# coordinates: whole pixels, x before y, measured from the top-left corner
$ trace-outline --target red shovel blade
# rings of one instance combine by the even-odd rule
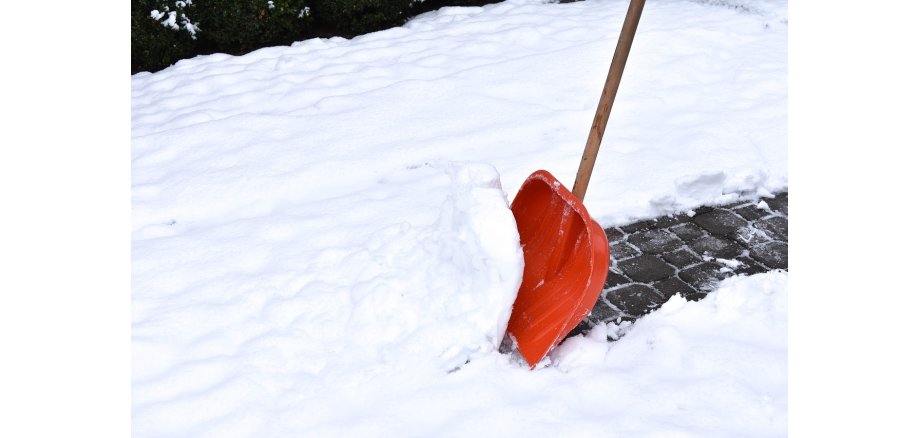
[[[508,326],[508,330],[523,357],[533,367],[574,328],[591,310],[598,298],[606,279],[610,259],[607,237],[601,226],[591,218],[583,204],[551,174],[544,170],[538,170],[527,178],[513,201],[511,208],[516,221],[524,254],[524,267],[523,280],[513,307]]]

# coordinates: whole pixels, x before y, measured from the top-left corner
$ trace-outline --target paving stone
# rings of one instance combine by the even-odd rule
[[[695,291],[684,294],[683,293],[680,295],[688,301],[700,301],[708,295],[709,291],[703,291],[695,290]]]
[[[692,264],[703,261],[697,255],[685,248],[682,248],[673,252],[661,254],[661,257],[667,262],[673,265],[679,269],[686,267]]]
[[[722,209],[715,209],[708,213],[695,216],[692,221],[710,233],[723,237],[734,238],[737,229],[748,225],[747,221],[738,215],[728,210]]]
[[[691,249],[697,253],[697,254],[726,259],[733,259],[741,255],[743,250],[741,246],[737,243],[717,236],[706,236],[693,242],[689,245]]]
[[[749,225],[745,227],[738,229],[734,240],[750,248],[754,246],[769,242],[773,240],[762,230]]]
[[[630,245],[625,241],[621,241],[611,244],[611,253],[613,256],[614,260],[619,260],[631,258],[636,256],[640,254],[640,251]]]
[[[634,284],[607,292],[606,297],[608,301],[630,315],[635,316],[641,316],[661,306],[664,300],[654,289],[646,285],[638,284]]]
[[[608,274],[604,285],[604,289],[607,289],[625,284],[627,284],[632,281],[620,274],[612,271],[608,271]]]
[[[622,315],[622,311],[612,308],[601,296],[595,304],[590,313],[589,316],[594,322],[601,323],[610,321]]]
[[[706,234],[700,227],[691,222],[677,225],[670,228],[670,231],[688,243],[695,241]]]
[[[663,296],[666,301],[676,294],[679,294],[685,297],[689,296],[693,294],[698,294],[699,292],[691,286],[677,277],[672,277],[665,280],[652,284],[652,287],[658,291]]]
[[[750,275],[774,269],[788,269],[788,193],[781,193],[772,198],[762,200],[770,207],[762,209],[756,206],[762,201],[743,200],[716,207],[701,206],[690,212],[651,219],[605,229],[611,248],[611,269],[605,281],[604,292],[589,314],[567,337],[586,333],[595,325],[613,321],[633,321],[659,307],[671,297],[677,294],[694,301],[704,298],[720,280],[735,275]],[[705,261],[708,257],[735,260],[741,263],[734,267],[713,260]]]
[[[788,221],[787,217],[777,216],[772,217],[754,222],[753,226],[758,229],[762,230],[770,237],[775,240],[788,241]]]
[[[641,231],[630,235],[627,240],[644,253],[658,254],[675,250],[683,246],[684,242],[678,237],[665,229],[653,229],[651,230]]]
[[[591,330],[597,323],[591,320],[590,317],[582,320],[570,333],[566,335],[564,339],[567,339],[579,335],[585,334]],[[508,351],[511,351],[510,347]]]
[[[701,206],[691,210],[695,213],[690,217],[695,217],[699,215],[704,214],[711,212],[714,208],[715,207],[705,206]]]
[[[647,283],[664,279],[675,274],[675,269],[660,259],[652,255],[645,254],[633,258],[620,261],[618,264],[619,269],[629,278],[637,282]]]
[[[788,191],[783,193],[778,194],[773,198],[769,198],[763,200],[769,205],[772,210],[780,212],[788,217]]]
[[[723,209],[730,210],[734,209],[743,205],[750,204],[751,202],[750,200],[745,199],[720,205],[717,207]]]
[[[706,262],[701,264],[688,268],[679,272],[680,279],[684,281],[694,288],[701,292],[710,291],[718,281],[728,277],[731,274],[727,272],[721,272],[722,265],[714,262]]]
[[[766,266],[772,269],[788,269],[788,247],[787,243],[781,242],[769,242],[755,247],[751,249],[751,253],[752,257]]]
[[[621,230],[628,234],[630,234],[639,231],[650,229],[655,227],[655,220],[645,220],[619,227]]]
[[[771,270],[755,260],[751,258],[742,256],[734,259],[742,263],[742,266],[733,269],[734,274],[739,275],[752,275],[758,273],[766,272]]]
[[[762,218],[771,214],[771,211],[765,210],[758,207],[752,204],[753,205],[748,205],[738,208],[734,208],[732,211],[745,219],[750,221]]]
[[[680,213],[682,214],[664,216],[654,219],[654,228],[662,229],[666,228],[682,223],[688,222],[693,219],[688,215],[684,213]]]
[[[619,240],[625,238],[626,234],[621,230],[615,227],[604,229],[609,242],[612,243]]]

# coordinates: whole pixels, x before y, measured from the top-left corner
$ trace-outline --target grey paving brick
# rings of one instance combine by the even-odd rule
[[[771,214],[771,211],[765,210],[760,208],[755,205],[746,205],[746,206],[735,208],[732,211],[745,219],[750,221],[762,218]]]
[[[564,339],[567,339],[579,335],[585,334],[598,323],[589,317],[581,321],[570,333],[566,335]]]
[[[737,229],[748,225],[748,221],[729,210],[721,209],[715,209],[711,212],[695,216],[692,221],[712,234],[723,237],[730,238],[734,237]]]
[[[658,254],[675,250],[683,246],[684,242],[677,236],[665,229],[652,229],[634,233],[628,237],[628,241],[644,253]]]
[[[627,284],[632,281],[620,274],[612,271],[608,271],[608,274],[604,285],[604,289],[607,289],[625,284]]]
[[[605,229],[605,233],[610,243],[624,239],[626,235],[623,231],[614,227],[609,228]]]
[[[611,244],[611,253],[614,259],[615,260],[619,260],[631,258],[637,256],[641,252],[629,244],[625,241],[619,241]]]
[[[687,223],[684,223],[671,227],[670,231],[686,242],[692,242],[706,235],[705,231],[695,224],[691,222]]]
[[[728,259],[733,259],[741,255],[743,250],[741,246],[737,243],[717,236],[706,236],[689,244],[690,248],[698,254],[706,256]]]
[[[632,316],[641,316],[659,307],[664,302],[664,298],[657,293],[654,289],[646,285],[638,284],[634,284],[607,292],[605,297],[608,301]]]
[[[767,198],[763,200],[769,205],[772,210],[780,212],[788,217],[788,191],[783,193],[778,194],[773,198]]]
[[[749,225],[738,229],[734,240],[749,248],[759,245],[773,240],[762,230]]]
[[[625,225],[620,227],[620,229],[627,233],[633,233],[638,231],[650,229],[655,227],[655,220],[644,220],[631,224]]]
[[[595,304],[590,313],[589,316],[594,322],[599,323],[608,322],[622,315],[622,312],[611,307],[607,303],[601,296]]]
[[[758,273],[766,272],[771,270],[750,257],[742,257],[735,259],[743,264],[738,267],[733,269],[734,274],[739,275],[752,275]]]
[[[620,261],[618,264],[619,269],[629,278],[637,282],[643,283],[647,283],[664,279],[675,274],[675,269],[660,259],[652,255],[645,254],[633,258]]]
[[[766,266],[772,269],[788,269],[788,247],[787,243],[781,242],[769,242],[755,247],[751,249],[751,253],[752,257]]]
[[[681,214],[664,216],[654,219],[654,228],[660,229],[664,228],[668,228],[675,225],[682,223],[688,222],[693,219],[685,213]]]
[[[770,237],[775,240],[788,241],[788,218],[781,216],[775,216],[760,220],[753,223],[753,227],[762,230]]]
[[[734,209],[743,205],[749,204],[752,202],[749,200],[741,200],[733,202],[732,202],[716,206],[719,208],[725,209],[729,210]]]
[[[665,301],[674,295],[679,294],[685,297],[691,296],[694,294],[698,294],[699,292],[691,286],[677,277],[672,277],[665,280],[657,282],[652,284],[652,287],[658,291],[665,299]]]
[[[692,210],[694,214],[691,216],[694,217],[711,212],[715,207],[709,206],[702,206],[695,208]]]
[[[680,269],[684,268],[692,264],[698,263],[702,261],[697,255],[685,248],[678,249],[680,250],[667,253],[661,254],[662,259]]]
[[[731,274],[727,272],[720,272],[722,265],[714,262],[706,262],[683,270],[678,274],[681,279],[694,288],[701,292],[712,290],[715,284],[719,281],[727,277]]]
[[[688,301],[700,301],[708,295],[709,291],[704,291],[694,290],[696,291],[685,293],[687,294],[681,294],[682,297]]]

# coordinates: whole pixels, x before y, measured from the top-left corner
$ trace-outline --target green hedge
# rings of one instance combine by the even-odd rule
[[[245,1],[241,0],[198,0],[190,6],[189,14],[197,19],[199,39],[204,51],[219,52],[238,55],[264,47],[290,43],[300,37],[308,35],[311,27],[312,17],[306,0]]]
[[[159,0],[132,0],[131,39],[131,52],[132,74],[141,71],[156,71],[167,67],[180,59],[196,55],[196,44],[191,34],[187,31],[174,29],[162,24],[162,21],[151,17],[151,11],[164,9]]]
[[[290,44],[296,41],[317,37],[343,36],[347,38],[403,24],[409,17],[445,6],[475,6],[498,2],[498,0],[223,0],[132,0],[131,45],[132,74],[143,71],[158,71],[171,65],[179,60],[203,54],[220,53],[239,55],[264,47]]]
[[[415,0],[315,0],[315,10],[318,21],[339,35],[353,35],[371,32],[402,24],[404,14]]]

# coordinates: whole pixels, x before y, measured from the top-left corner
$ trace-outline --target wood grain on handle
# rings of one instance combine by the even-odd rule
[[[614,54],[608,74],[590,131],[581,162],[576,177],[572,192],[579,200],[583,201],[611,110],[623,72],[645,2],[645,0],[631,0]]]

